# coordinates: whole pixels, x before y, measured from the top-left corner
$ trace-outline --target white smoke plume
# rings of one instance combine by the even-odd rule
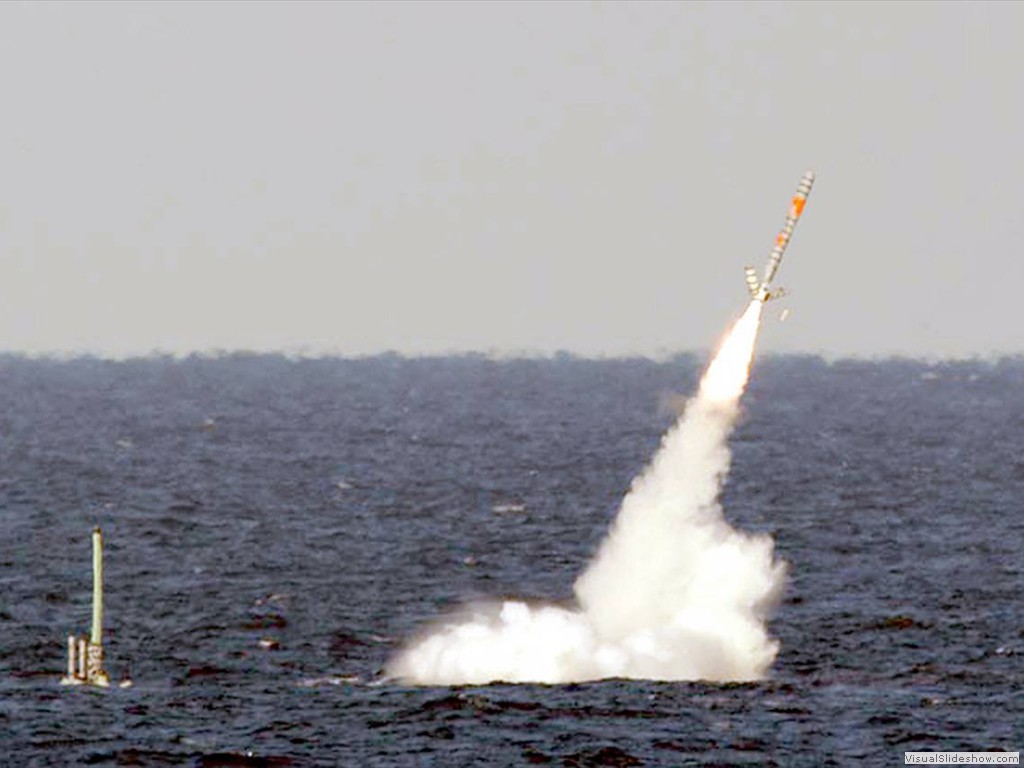
[[[614,677],[663,680],[747,681],[763,678],[778,652],[778,644],[769,636],[765,622],[783,589],[785,566],[773,556],[773,541],[766,535],[752,535],[733,529],[724,518],[718,498],[731,461],[727,441],[738,413],[738,401],[746,386],[762,305],[755,300],[729,333],[702,378],[698,393],[666,436],[648,468],[635,479],[605,541],[574,587],[579,606],[576,610],[512,600],[469,608],[398,654],[388,665],[387,674],[410,684],[443,685],[507,682],[566,683]]]

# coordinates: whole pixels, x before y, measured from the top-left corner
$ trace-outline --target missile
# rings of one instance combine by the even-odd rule
[[[773,289],[772,284],[796,224],[802,213],[814,182],[815,176],[813,172],[809,171],[802,176],[791,202],[785,222],[777,237],[763,277],[759,280],[755,270],[749,266],[745,267],[746,282],[751,298],[764,303],[774,298],[779,298],[786,293],[782,288]]]

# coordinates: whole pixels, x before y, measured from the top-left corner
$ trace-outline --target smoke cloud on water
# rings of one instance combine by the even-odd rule
[[[388,665],[387,674],[410,684],[447,685],[504,682],[566,683],[614,677],[663,680],[749,681],[763,677],[776,656],[778,645],[767,633],[766,619],[782,591],[786,566],[774,558],[772,538],[736,531],[725,521],[718,497],[731,460],[727,440],[738,414],[738,404],[747,382],[762,305],[754,300],[719,348],[678,422],[668,431],[650,465],[633,481],[607,537],[574,587],[578,609],[510,600],[468,608],[398,654]]]

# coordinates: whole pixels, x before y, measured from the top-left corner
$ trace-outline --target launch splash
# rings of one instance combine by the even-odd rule
[[[727,440],[738,414],[739,400],[747,383],[763,302],[754,300],[726,337],[677,423],[668,431],[649,466],[632,483],[605,541],[574,586],[577,609],[512,600],[469,607],[411,644],[388,663],[387,674],[409,684],[432,685],[483,684],[498,681],[513,683],[565,683],[610,678],[669,680],[748,681],[763,678],[778,652],[778,643],[769,636],[765,621],[781,595],[786,565],[774,558],[772,538],[738,531],[726,522],[718,498],[731,461]]]

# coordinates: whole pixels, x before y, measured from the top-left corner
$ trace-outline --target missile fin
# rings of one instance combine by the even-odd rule
[[[752,298],[756,298],[757,297],[760,286],[754,267],[747,266],[745,269],[745,277],[748,290]]]

